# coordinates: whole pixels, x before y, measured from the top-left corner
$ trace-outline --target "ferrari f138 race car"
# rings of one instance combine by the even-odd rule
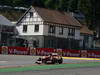
[[[59,55],[57,53],[53,53],[47,56],[44,56],[38,59],[35,63],[39,64],[43,64],[41,63],[46,64],[57,64],[55,63],[62,64],[63,62],[63,58]]]

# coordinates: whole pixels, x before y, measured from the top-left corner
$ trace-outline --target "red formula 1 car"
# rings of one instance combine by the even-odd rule
[[[53,53],[47,56],[44,56],[40,58],[35,62],[38,64],[43,64],[41,63],[48,64],[57,64],[55,63],[62,64],[63,62],[63,60],[61,56],[60,57],[57,53]]]

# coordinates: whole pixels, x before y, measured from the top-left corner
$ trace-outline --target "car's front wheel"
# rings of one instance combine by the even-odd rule
[[[63,63],[63,59],[61,57],[58,61],[59,64],[62,64]]]

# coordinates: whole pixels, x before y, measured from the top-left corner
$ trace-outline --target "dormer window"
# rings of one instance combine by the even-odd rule
[[[33,12],[30,12],[30,18],[34,17],[33,16]]]

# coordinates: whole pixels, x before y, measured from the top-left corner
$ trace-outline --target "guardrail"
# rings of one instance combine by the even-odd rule
[[[23,55],[37,55],[41,56],[50,54],[51,53],[58,53],[60,55],[67,57],[82,57],[95,58],[100,58],[100,51],[98,50],[99,51],[95,50],[81,50],[67,49],[60,49],[46,48],[33,48],[19,47],[11,47],[4,46],[0,47],[0,54],[10,54]]]

